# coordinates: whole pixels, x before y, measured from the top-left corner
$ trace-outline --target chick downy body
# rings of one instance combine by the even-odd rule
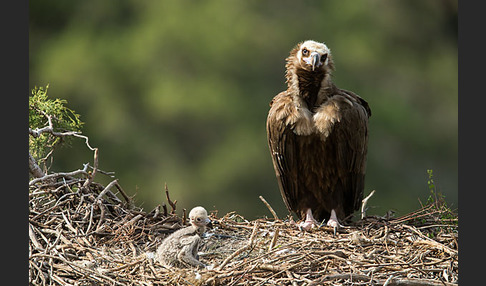
[[[201,235],[205,232],[206,226],[210,221],[208,217],[207,212],[203,207],[195,207],[189,212],[190,226],[178,230],[165,238],[157,249],[155,256],[155,259],[165,266],[172,267],[196,267],[203,268],[207,265],[199,261],[199,257],[197,254],[199,247],[202,241]]]

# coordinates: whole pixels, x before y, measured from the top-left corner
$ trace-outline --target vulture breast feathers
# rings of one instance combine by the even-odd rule
[[[334,63],[329,48],[323,43],[308,40],[297,45],[286,60],[286,77],[287,89],[275,96],[271,102],[266,124],[269,147],[280,191],[287,208],[301,216],[312,214],[319,222],[329,218],[333,209],[339,220],[343,220],[359,208],[363,196],[368,138],[368,122],[371,112],[367,102],[353,92],[336,87],[331,80],[331,73],[334,69]]]

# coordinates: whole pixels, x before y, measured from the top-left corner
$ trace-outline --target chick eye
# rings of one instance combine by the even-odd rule
[[[321,56],[321,60],[320,60],[323,64],[327,58],[327,56],[329,55],[325,54]]]
[[[201,221],[201,218],[196,218],[197,221]]]
[[[302,55],[304,56],[308,56],[309,54],[309,52],[305,47],[302,51]]]

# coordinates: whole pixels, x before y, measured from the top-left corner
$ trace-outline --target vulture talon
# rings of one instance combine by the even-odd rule
[[[317,221],[313,217],[311,209],[307,209],[306,213],[306,217],[304,222],[302,222],[299,224],[299,228],[300,230],[309,231],[314,228],[316,227],[318,228],[320,227]]]

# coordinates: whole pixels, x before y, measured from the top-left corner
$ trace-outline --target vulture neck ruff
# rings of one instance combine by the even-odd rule
[[[332,84],[330,76],[330,70],[326,67],[312,71],[302,68],[299,63],[296,55],[300,48],[298,45],[286,60],[287,61],[286,68],[286,80],[288,89],[293,95],[298,97],[306,103],[308,109],[312,111],[326,100],[332,93]]]
[[[329,81],[329,76],[321,71],[309,71],[301,69],[296,70],[298,85],[298,95],[306,102],[308,109],[312,111],[316,107],[320,105],[324,99],[323,96],[327,96],[326,89],[328,89]],[[324,90],[321,93],[321,87]]]

